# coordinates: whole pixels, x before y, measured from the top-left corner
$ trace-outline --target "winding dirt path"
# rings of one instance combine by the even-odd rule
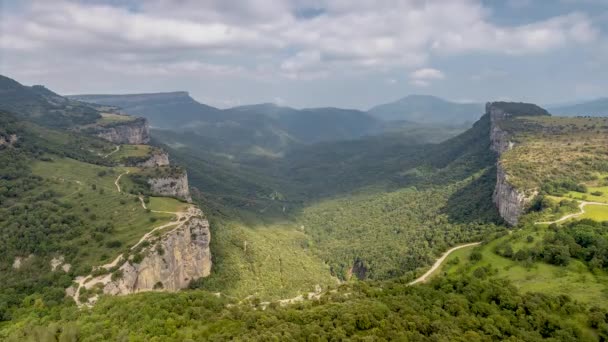
[[[597,202],[579,201],[580,203],[578,207],[579,207],[580,212],[576,213],[568,214],[558,219],[553,221],[537,222],[533,223],[536,225],[547,224],[552,224],[562,222],[574,217],[577,217],[584,214],[585,212],[584,207],[587,205],[595,205],[608,206],[608,203]]]
[[[474,242],[453,247],[447,251],[438,259],[436,261],[430,269],[424,274],[420,277],[409,283],[408,285],[414,285],[418,283],[422,283],[426,281],[430,277],[432,273],[436,271],[450,254],[455,251],[464,248],[478,245],[482,242]]]
[[[119,183],[121,177],[126,174],[129,174],[130,171],[128,169],[126,172],[122,173],[119,175],[118,176],[114,183],[116,187],[118,192],[120,193],[122,192]]]
[[[130,248],[132,251],[145,241],[149,240],[152,235],[156,232],[164,229],[168,227],[175,226],[175,227],[171,232],[180,227],[192,217],[200,214],[199,210],[194,206],[190,205],[187,208],[179,212],[172,212],[151,210],[151,212],[158,213],[173,214],[176,218],[172,221],[161,225],[154,228],[142,236],[139,241]],[[77,277],[75,281],[78,285],[71,296],[77,305],[81,308],[83,305],[92,306],[88,303],[81,303],[79,299],[81,288],[86,287],[86,283],[95,279],[99,279],[100,277],[93,277],[91,273],[89,275]],[[108,270],[118,265],[123,261],[123,254],[121,254],[109,263],[95,267],[93,269],[104,268]],[[111,274],[105,274],[107,275],[101,276],[101,281],[105,283],[109,282],[111,278]],[[147,207],[142,196],[138,196],[143,209],[147,209]],[[120,189],[118,182],[121,176],[128,173],[128,171],[118,177],[115,183],[120,193]]]
[[[116,150],[114,150],[111,152],[103,156],[103,158],[106,158],[115,153],[119,151],[120,149],[120,145],[117,145],[115,149]]]

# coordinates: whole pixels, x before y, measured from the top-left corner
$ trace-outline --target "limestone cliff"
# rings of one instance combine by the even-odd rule
[[[157,177],[148,178],[150,189],[154,195],[173,197],[184,200],[188,202],[192,201],[189,191],[188,180],[186,170],[176,174],[164,175]]]
[[[141,167],[150,167],[165,166],[169,165],[169,158],[167,152],[160,150],[152,152],[152,153],[149,157],[149,158],[143,161],[136,164],[136,166]]]
[[[146,144],[150,141],[149,124],[145,118],[136,118],[132,121],[120,122],[95,127],[93,133],[98,136],[104,139],[117,144]]]
[[[529,195],[526,195],[526,189],[517,189],[509,182],[507,173],[501,164],[500,158],[502,154],[512,149],[515,145],[511,135],[501,127],[501,123],[512,118],[513,116],[522,115],[522,113],[511,113],[507,111],[501,106],[506,103],[486,103],[486,113],[490,116],[491,124],[490,138],[491,142],[491,149],[498,154],[497,173],[497,179],[495,188],[493,194],[493,201],[497,207],[500,215],[509,225],[516,225],[519,219],[532,199],[536,196],[537,192],[533,190]],[[516,102],[515,106],[522,106],[527,104],[517,104]]]
[[[161,237],[159,241],[151,245],[142,253],[146,255],[139,264],[129,261],[125,262],[119,269],[122,273],[122,278],[111,281],[104,286],[104,293],[113,295],[155,290],[176,291],[188,287],[190,281],[209,275],[211,270],[211,256],[209,248],[210,234],[208,221],[202,217],[199,210],[199,215],[190,217],[187,221],[177,228]]]
[[[114,273],[87,279],[81,283],[85,289],[102,288],[103,294],[116,295],[123,295],[146,291],[177,291],[188,287],[191,281],[197,279],[208,276],[210,273],[212,264],[209,246],[211,236],[208,222],[203,216],[201,211],[195,207],[191,207],[186,215],[182,217],[176,227],[155,240],[151,238],[146,240],[151,243],[138,253],[144,257],[136,259],[132,255],[127,261],[120,257],[117,262],[104,266],[107,269],[120,265]],[[69,288],[66,292],[70,295],[77,297],[82,288],[78,289]],[[87,301],[90,305],[96,301],[96,297],[92,297]]]

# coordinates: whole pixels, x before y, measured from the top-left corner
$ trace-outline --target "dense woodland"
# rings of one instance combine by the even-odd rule
[[[350,340],[481,341],[496,340],[507,341],[591,341],[608,339],[608,316],[606,311],[576,303],[566,296],[556,297],[539,294],[522,294],[506,281],[491,279],[482,280],[468,277],[455,280],[437,280],[426,286],[410,286],[398,280],[382,282],[361,282],[341,286],[315,300],[283,307],[272,302],[262,311],[260,301],[255,299],[236,306],[228,300],[200,291],[188,291],[174,294],[152,293],[106,299],[90,310],[79,311],[75,308],[60,308],[46,306],[35,300],[28,302],[22,313],[29,317],[23,326],[8,329],[8,341],[73,341],[97,341],[102,340],[127,341],[169,341],[280,340],[335,341]]]

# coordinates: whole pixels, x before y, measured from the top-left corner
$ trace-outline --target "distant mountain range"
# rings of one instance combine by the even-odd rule
[[[404,120],[419,123],[443,123],[462,124],[466,122],[472,123],[479,119],[484,112],[484,104],[478,103],[461,103],[451,102],[434,96],[426,95],[410,95],[390,103],[375,106],[367,112],[373,116],[382,120],[390,121],[395,120]]]
[[[579,103],[565,105],[549,106],[549,111],[553,114],[557,115],[574,116],[608,116],[608,98],[601,98],[597,99]]]

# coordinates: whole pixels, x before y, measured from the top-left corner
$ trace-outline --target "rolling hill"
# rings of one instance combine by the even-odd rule
[[[0,75],[0,110],[8,111],[18,116],[47,126],[60,127],[67,127],[75,125],[82,125],[92,123],[101,117],[99,112],[92,107],[76,101],[72,101],[53,92],[42,86],[38,85],[29,87],[21,84],[16,81],[5,76]]]

